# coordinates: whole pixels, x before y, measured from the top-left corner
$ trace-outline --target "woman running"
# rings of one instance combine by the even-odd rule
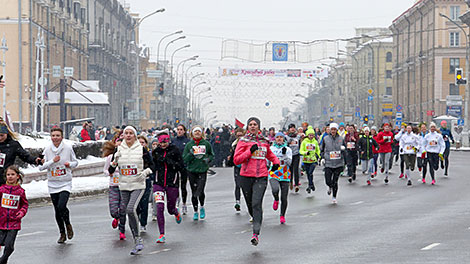
[[[204,139],[203,127],[196,126],[192,129],[191,134],[192,140],[186,144],[183,155],[183,159],[187,169],[192,193],[192,203],[194,211],[193,220],[196,221],[205,218],[206,214],[204,206],[205,200],[205,187],[207,179],[207,172],[209,169],[209,163],[214,159],[214,154],[210,143]],[[200,211],[198,210],[200,204]]]
[[[420,147],[425,148],[421,158],[427,157],[429,165],[432,181],[432,185],[434,185],[436,181],[435,178],[435,171],[437,171],[439,167],[439,159],[444,160],[443,154],[445,150],[445,142],[441,134],[438,133],[436,125],[433,121],[430,125],[430,132],[426,135],[422,141],[422,146]]]
[[[269,180],[273,195],[274,199],[273,206],[273,210],[277,211],[279,206],[279,191],[281,191],[281,202],[280,223],[283,224],[286,222],[285,217],[286,209],[287,211],[288,201],[289,183],[291,180],[291,172],[289,167],[292,162],[292,152],[285,142],[285,136],[282,132],[278,132],[275,136],[275,140],[270,148],[272,152],[276,155],[280,162],[280,166],[277,170],[273,170],[272,165],[269,174]]]
[[[368,177],[367,181],[367,185],[371,185],[371,178],[374,173],[374,156],[373,149],[380,149],[378,144],[370,133],[370,129],[365,126],[363,130],[364,134],[359,140],[358,145],[362,167],[362,172],[367,173]],[[376,171],[376,165],[375,168]]]
[[[240,204],[241,196],[240,177],[241,165],[236,165],[232,164],[234,165],[234,177],[235,189],[234,193],[235,197],[235,203],[234,208],[238,213],[241,209],[241,202]],[[245,133],[244,129],[242,128],[237,128],[235,132],[236,138],[234,142],[232,143],[230,151],[230,156],[228,160],[229,160],[233,163],[233,157],[238,143],[240,139]],[[273,136],[273,137],[275,141],[275,136]],[[270,143],[272,144],[271,140]]]
[[[444,158],[444,161],[441,161],[441,169],[444,169],[444,176],[447,177],[448,175],[449,162],[450,148],[451,147],[450,143],[454,144],[455,143],[451,130],[447,128],[447,123],[444,119],[441,123],[441,127],[440,131],[445,142],[445,150],[443,154]]]
[[[144,249],[142,237],[140,237],[139,222],[136,211],[139,203],[145,191],[146,185],[146,178],[153,173],[153,161],[147,149],[142,146],[137,139],[137,133],[134,127],[128,126],[123,130],[124,136],[124,142],[119,146],[117,151],[114,155],[113,161],[109,169],[109,173],[113,174],[118,166],[119,167],[120,175],[119,187],[121,194],[121,198],[120,219],[124,219],[126,212],[129,219],[129,226],[133,235],[135,246],[129,254],[134,255]]]
[[[38,168],[42,171],[47,169],[48,187],[52,202],[54,206],[56,220],[60,233],[58,243],[63,243],[68,239],[72,239],[74,234],[70,219],[69,211],[67,205],[72,187],[72,169],[78,167],[78,160],[77,160],[72,146],[63,141],[63,132],[61,128],[55,127],[51,129],[51,139],[52,143],[46,147],[43,153],[45,163]]]
[[[153,182],[155,178],[155,174],[153,173],[152,172],[146,180],[146,186],[145,191],[141,199],[137,208],[137,213],[140,223],[140,231],[142,232],[146,232],[146,228],[148,220],[149,202],[150,195],[152,190],[152,182]],[[147,137],[143,135],[139,135],[141,136],[138,136],[139,143],[150,153],[150,151]]]
[[[1,206],[0,209],[0,246],[4,246],[3,254],[0,258],[0,264],[8,263],[8,259],[14,251],[14,246],[17,235],[21,227],[21,221],[28,211],[28,201],[26,197],[25,190],[20,186],[23,181],[23,174],[16,166],[12,165],[5,170],[5,177],[2,175],[1,177],[6,179],[6,183],[0,187]]]
[[[384,181],[387,185],[389,181],[389,169],[390,169],[389,165],[392,152],[392,145],[394,137],[393,133],[390,130],[390,126],[387,122],[383,126],[383,131],[379,133],[376,139],[376,140],[380,147],[379,149],[381,168],[381,173],[385,173],[385,177]]]
[[[295,125],[296,124],[290,124],[288,128],[288,133],[286,137],[289,148],[291,148],[293,156],[292,161],[291,169],[293,177],[290,183],[291,189],[295,186],[295,192],[298,192],[300,189],[300,179],[299,170],[300,158],[299,149],[302,138],[300,134],[299,135]]]
[[[419,127],[420,127],[419,135],[420,141],[420,147],[418,153],[417,162],[418,170],[422,173],[421,178],[422,176],[422,183],[425,184],[426,182],[427,165],[428,163],[426,155],[423,156],[423,152],[425,152],[425,148],[422,147],[424,138],[427,134],[427,130],[426,123],[421,123]]]
[[[259,237],[263,217],[262,204],[267,185],[268,172],[267,167],[267,159],[273,163],[271,170],[276,171],[279,167],[280,163],[278,159],[270,149],[269,140],[262,135],[260,129],[260,120],[255,117],[250,117],[247,122],[248,130],[245,136],[240,139],[235,152],[234,161],[234,165],[242,165],[240,176],[240,183],[250,216],[253,218],[253,235],[251,239],[252,245],[257,246],[259,242]]]
[[[315,133],[311,126],[309,127],[306,132],[307,137],[305,137],[301,144],[300,153],[303,157],[303,162],[306,174],[308,179],[309,185],[305,191],[310,194],[311,192],[315,191],[315,187],[313,179],[313,173],[318,162],[320,155],[320,148],[318,143],[315,137]]]
[[[164,217],[165,197],[166,195],[166,202],[168,213],[175,216],[175,220],[179,225],[181,222],[181,215],[176,207],[176,203],[179,196],[179,173],[184,167],[182,156],[177,147],[170,143],[170,136],[167,134],[162,134],[158,136],[159,145],[152,153],[157,175],[154,186],[154,199],[157,206],[157,218],[160,235],[156,242],[157,243],[165,243],[165,221]]]
[[[406,177],[408,180],[407,186],[412,186],[411,174],[409,170],[414,171],[416,160],[416,154],[420,147],[420,138],[412,132],[412,128],[411,125],[407,125],[405,131],[400,135],[399,150],[400,155],[403,159],[406,167],[405,172]]]
[[[378,160],[379,156],[378,147],[372,146],[373,154],[373,173],[372,171],[371,176],[372,180],[377,174],[378,168]],[[370,133],[373,139],[377,142],[378,131],[376,126],[372,126],[371,128],[371,132]]]
[[[172,143],[177,147],[182,158],[183,153],[186,145],[190,140],[187,136],[187,130],[185,126],[181,124],[177,126],[177,135],[173,140],[172,138]],[[187,214],[187,204],[186,206],[187,198],[187,193],[188,195],[187,189],[188,175],[186,170],[187,169],[183,167],[178,173],[179,173],[181,177],[180,176],[181,186],[180,185],[181,192],[181,196],[183,204],[181,210],[182,208],[182,214],[185,215]],[[179,206],[179,201],[178,204]]]

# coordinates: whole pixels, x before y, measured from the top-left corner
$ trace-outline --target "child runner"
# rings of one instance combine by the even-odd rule
[[[374,157],[373,148],[378,149],[379,147],[378,143],[375,140],[370,134],[370,130],[368,126],[363,129],[364,135],[360,138],[358,143],[359,147],[360,158],[362,162],[362,171],[363,173],[367,173],[368,177],[367,181],[367,185],[371,185],[371,176],[373,175],[374,171],[374,160],[373,162]]]
[[[315,187],[313,179],[313,173],[317,164],[318,160],[320,156],[320,148],[318,143],[315,137],[315,133],[311,126],[309,127],[306,132],[307,137],[305,137],[301,144],[300,153],[303,157],[303,162],[306,174],[308,179],[309,185],[306,189],[307,193],[312,193],[310,192],[315,191]]]

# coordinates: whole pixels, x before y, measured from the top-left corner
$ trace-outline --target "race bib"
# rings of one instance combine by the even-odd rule
[[[20,198],[20,196],[18,195],[14,195],[3,193],[1,205],[3,208],[12,209],[18,209]]]
[[[205,145],[202,145],[198,146],[193,146],[194,154],[195,155],[202,155],[206,154],[206,147]]]
[[[307,144],[306,147],[307,151],[314,151],[315,149],[315,145],[313,144]]]
[[[137,174],[137,165],[125,165],[120,167],[120,174],[124,176],[136,176]]]
[[[265,147],[259,147],[254,153],[253,151],[252,158],[255,159],[265,159],[265,158],[267,154],[267,148]]]
[[[66,175],[66,170],[65,166],[61,165],[63,166],[58,166],[53,168],[51,171],[51,177],[58,177]]]
[[[165,193],[161,191],[156,191],[154,194],[154,199],[155,203],[164,203],[165,201]]]
[[[355,142],[347,142],[347,148],[350,149],[354,149],[355,147]]]
[[[6,155],[7,154],[1,153],[0,154],[0,168],[3,168],[5,163]]]
[[[113,185],[114,184],[119,184],[119,174],[117,174],[115,173],[112,178]]]
[[[341,159],[341,151],[331,151],[330,154],[330,159],[333,160],[337,160]]]
[[[383,138],[385,142],[390,142],[391,140],[391,136],[384,136]]]
[[[433,140],[429,142],[429,145],[431,146],[435,146],[439,143],[437,141]]]
[[[410,151],[413,150],[414,147],[410,145],[407,145],[406,148],[406,150]]]

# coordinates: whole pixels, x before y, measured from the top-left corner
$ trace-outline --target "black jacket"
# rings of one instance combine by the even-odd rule
[[[9,135],[6,140],[0,143],[0,153],[6,155],[5,159],[2,166],[2,160],[0,160],[0,185],[3,185],[5,183],[5,179],[4,170],[11,165],[14,165],[16,157],[18,157],[25,162],[31,164],[36,164],[36,157],[31,156],[27,151],[25,151],[18,141],[13,140]]]
[[[375,139],[374,140],[372,136],[366,137],[364,134],[359,140],[358,144],[360,157],[361,160],[369,160],[373,158],[373,150],[372,146],[376,146],[375,147],[377,151],[379,148],[379,146]]]
[[[186,145],[190,140],[190,139],[184,136],[180,137],[177,136],[172,139],[172,143],[177,147],[181,155],[182,155],[183,152]]]
[[[179,187],[179,175],[177,172],[181,171],[184,167],[182,156],[178,149],[175,145],[170,144],[165,150],[159,147],[155,149],[152,153],[153,159],[155,165],[156,171],[156,177],[155,184],[159,185],[163,187]]]

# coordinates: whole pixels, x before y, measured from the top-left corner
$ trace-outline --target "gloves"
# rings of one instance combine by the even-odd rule
[[[425,159],[426,157],[426,152],[423,152],[421,156],[422,159]]]
[[[455,144],[455,140],[452,140],[452,144]]]
[[[322,159],[320,162],[320,166],[325,166],[325,159]]]
[[[282,154],[285,155],[287,151],[287,149],[288,148],[284,147],[282,149]]]
[[[310,155],[309,151],[307,151],[304,156],[309,156]]]
[[[271,168],[271,171],[277,171],[279,169],[280,165],[278,164],[273,164]]]
[[[445,161],[444,160],[443,154],[439,154],[439,157],[441,161]]]
[[[152,170],[149,168],[148,168],[143,171],[142,172],[142,176],[144,176],[146,178],[148,178],[146,177],[152,173]]]
[[[255,144],[251,146],[250,151],[252,153],[254,153],[257,149],[258,151],[258,146],[259,145]]]
[[[403,153],[403,148],[400,148],[400,153]]]
[[[346,149],[345,146],[342,145],[341,148],[342,152],[343,151]]]

